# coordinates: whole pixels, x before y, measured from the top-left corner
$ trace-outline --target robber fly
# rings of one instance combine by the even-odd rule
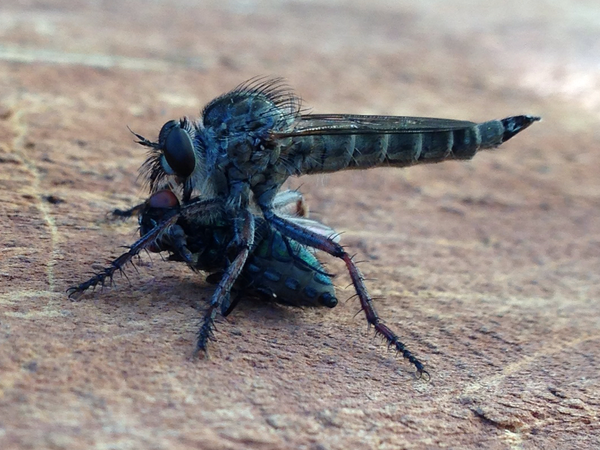
[[[142,145],[150,149],[148,158],[140,169],[150,188],[150,209],[146,208],[140,216],[158,214],[154,226],[141,229],[147,232],[129,249],[134,255],[143,249],[162,248],[164,237],[179,232],[180,238],[170,241],[169,250],[181,246],[174,253],[190,265],[194,264],[194,252],[187,248],[197,232],[181,227],[181,221],[197,221],[214,237],[214,217],[224,222],[226,244],[221,251],[228,256],[222,263],[222,276],[213,294],[198,333],[197,350],[206,350],[217,312],[228,312],[231,305],[230,294],[241,275],[249,273],[249,260],[254,257],[257,248],[257,227],[279,235],[292,258],[304,245],[344,260],[368,323],[414,366],[420,375],[428,375],[422,363],[406,347],[395,333],[379,318],[360,272],[351,257],[335,239],[281,213],[276,202],[279,190],[289,176],[378,167],[400,167],[455,159],[468,161],[478,150],[495,148],[535,122],[539,117],[523,115],[480,123],[443,119],[368,115],[304,114],[299,99],[278,79],[257,78],[242,84],[207,104],[197,122],[186,118],[169,121],[162,126],[156,143],[134,133]],[[167,208],[154,208],[153,198],[166,187],[171,193],[177,192],[181,199],[165,201]],[[92,279],[70,289],[70,295],[77,296],[96,283]],[[321,273],[320,266],[306,265],[315,273]],[[261,268],[268,269],[276,264],[268,260]],[[124,261],[117,259],[107,271]],[[304,261],[301,254],[295,260]]]

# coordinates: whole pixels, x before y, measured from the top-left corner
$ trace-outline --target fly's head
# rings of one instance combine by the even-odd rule
[[[280,139],[273,138],[275,134],[289,130],[300,115],[300,100],[278,79],[257,78],[243,84],[209,103],[204,109],[200,120],[193,123],[187,119],[172,120],[164,124],[159,134],[158,142],[153,142],[135,133],[139,144],[150,148],[149,156],[140,170],[149,185],[151,193],[167,188],[181,193],[182,203],[190,202],[194,192],[205,198],[221,197],[233,211],[248,204],[251,191],[255,191],[256,186],[274,178],[277,169],[281,148],[285,143]],[[276,192],[280,182],[275,186],[268,185],[271,191]]]
[[[182,189],[184,202],[189,200],[196,184],[195,180],[201,152],[196,147],[195,141],[196,131],[194,125],[186,118],[178,120],[171,120],[165,123],[159,133],[158,142],[153,142],[136,133],[133,134],[139,139],[138,143],[150,148],[149,155],[147,159],[140,169],[141,176],[145,176],[151,192],[155,193],[166,186]]]

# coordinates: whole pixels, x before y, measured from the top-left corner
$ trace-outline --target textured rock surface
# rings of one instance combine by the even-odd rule
[[[130,2],[22,2],[4,0],[0,18],[0,448],[228,449],[469,448],[599,448],[600,339],[600,131],[599,17],[596,1],[528,2],[427,1],[281,2],[272,1]],[[196,113],[206,101],[259,73],[284,76],[315,112],[402,114],[482,120],[529,112],[545,118],[496,152],[481,154],[472,162],[393,170],[376,170],[294,180],[324,222],[343,232],[343,242],[358,255],[381,314],[427,364],[433,379],[428,383],[414,378],[411,368],[371,335],[353,299],[330,311],[295,310],[249,301],[219,325],[209,361],[190,360],[199,312],[212,289],[183,266],[147,258],[114,288],[71,304],[63,292],[136,239],[136,224],[106,221],[106,211],[136,203],[145,195],[135,177],[145,151],[134,144],[126,126],[152,138],[167,119]],[[352,296],[342,264],[331,260],[342,299]]]

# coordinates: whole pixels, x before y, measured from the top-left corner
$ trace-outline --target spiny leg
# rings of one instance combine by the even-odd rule
[[[213,333],[214,320],[219,309],[224,316],[228,313],[231,305],[229,301],[229,297],[231,289],[241,273],[248,257],[254,241],[255,228],[254,217],[248,210],[242,210],[242,215],[236,221],[236,236],[234,240],[239,251],[232,263],[226,269],[212,296],[209,306],[206,312],[201,326],[198,332],[197,338],[196,355],[201,351],[206,351],[208,340],[212,337]]]
[[[223,209],[221,203],[213,200],[204,200],[190,203],[182,207],[164,208],[165,213],[161,215],[161,220],[130,247],[128,251],[111,262],[110,265],[86,281],[76,286],[71,287],[66,291],[70,299],[78,299],[85,291],[98,285],[99,284],[104,285],[107,280],[111,280],[116,272],[122,272],[124,267],[137,255],[142,251],[146,249],[150,249],[164,234],[168,232],[177,221],[181,215],[193,215],[204,214],[208,224],[215,217],[221,213]],[[154,196],[153,195],[148,201],[151,207]]]
[[[137,255],[143,250],[150,247],[159,237],[164,231],[176,222],[178,218],[178,214],[174,213],[167,217],[159,224],[143,236],[130,247],[128,251],[112,261],[110,265],[86,281],[76,286],[70,287],[67,291],[69,298],[76,299],[88,289],[99,284],[104,285],[106,280],[111,280],[117,271],[122,271],[125,266]]]
[[[389,346],[393,346],[406,359],[415,366],[419,375],[429,377],[429,373],[425,370],[424,366],[406,347],[399,338],[380,318],[375,309],[372,298],[369,294],[364,283],[364,278],[350,256],[343,247],[328,237],[315,233],[276,215],[270,209],[264,209],[263,212],[266,219],[281,233],[299,243],[318,249],[343,260],[347,267],[368,323],[374,327],[376,331],[388,341]]]
[[[318,234],[330,237],[337,234],[333,229],[317,221],[308,218],[308,206],[301,192],[297,190],[287,190],[282,192],[278,192],[274,198],[272,206],[272,210],[280,217],[284,217],[297,224]],[[333,279],[334,275],[327,272],[321,269],[310,265],[303,258],[299,257],[297,251],[293,249],[289,239],[284,233],[282,237],[288,253],[297,263],[304,266],[309,270],[316,272]]]

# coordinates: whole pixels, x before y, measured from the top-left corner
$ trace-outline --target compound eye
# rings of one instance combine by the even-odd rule
[[[165,160],[172,170],[176,175],[184,178],[189,176],[194,172],[196,161],[193,144],[189,135],[181,126],[179,121],[172,120],[166,123],[163,126],[159,134],[159,143],[162,147]]]
[[[169,190],[160,190],[155,193],[150,197],[148,201],[148,205],[152,208],[165,209],[175,207],[179,205],[179,201],[173,192]]]

